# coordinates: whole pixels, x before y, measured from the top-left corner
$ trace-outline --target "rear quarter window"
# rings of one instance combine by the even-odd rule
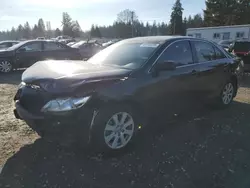
[[[200,63],[214,60],[216,56],[215,52],[214,47],[213,45],[207,42],[201,41],[195,41],[191,42],[193,43],[195,49],[198,62]]]
[[[215,59],[222,59],[226,58],[226,56],[220,49],[215,46],[214,45],[215,55]]]

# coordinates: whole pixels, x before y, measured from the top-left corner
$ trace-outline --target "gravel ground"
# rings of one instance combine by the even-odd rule
[[[201,107],[194,107],[187,113],[178,116],[171,121],[163,120],[154,121],[150,127],[142,132],[134,143],[125,151],[104,156],[100,155],[91,155],[86,151],[80,150],[76,147],[62,147],[45,142],[29,129],[25,123],[15,119],[12,113],[13,107],[13,99],[20,77],[21,71],[8,75],[0,75],[0,166],[4,165],[0,178],[0,187],[23,188],[38,188],[42,187],[57,188],[61,187],[94,188],[128,188],[132,187],[139,188],[153,187],[162,188],[235,188],[250,188],[250,182],[250,108],[250,77],[246,78],[240,88],[236,99],[228,109],[212,111]]]

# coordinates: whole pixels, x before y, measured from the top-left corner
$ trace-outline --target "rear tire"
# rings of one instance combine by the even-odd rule
[[[237,89],[236,88],[236,84],[232,81],[234,80],[231,80],[229,81],[224,85],[220,94],[218,102],[221,107],[225,107],[229,106],[232,102],[235,95]]]
[[[7,73],[11,72],[13,68],[12,64],[9,60],[5,59],[0,59],[0,72],[3,73]]]
[[[104,108],[99,111],[94,121],[93,126],[90,147],[95,151],[102,152],[111,151],[115,151],[120,150],[127,147],[131,142],[133,140],[138,129],[137,118],[135,114],[129,106],[116,105],[112,105]]]

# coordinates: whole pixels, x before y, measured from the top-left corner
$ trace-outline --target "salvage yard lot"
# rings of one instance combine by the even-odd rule
[[[106,157],[90,155],[74,147],[62,147],[45,142],[32,132],[24,122],[15,119],[12,113],[13,107],[13,98],[20,80],[21,72],[15,72],[11,74],[0,75],[0,166],[4,165],[0,178],[0,187],[9,187],[13,188],[54,187],[101,187],[128,188],[132,187],[141,188],[151,187],[170,188],[207,188],[234,187],[241,188],[250,187],[250,81],[250,76],[246,77],[239,90],[237,97],[228,109],[213,111],[203,107],[192,107],[188,113],[181,114],[171,121],[162,119],[152,121],[148,129],[143,130],[134,144],[122,153],[114,153]]]

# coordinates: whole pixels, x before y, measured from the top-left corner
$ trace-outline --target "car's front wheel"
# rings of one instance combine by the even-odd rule
[[[8,73],[11,72],[13,67],[12,66],[11,62],[8,60],[4,59],[0,59],[0,72],[4,73]]]
[[[106,108],[99,111],[96,118],[94,122],[94,126],[92,132],[93,135],[91,140],[93,145],[94,149],[98,149],[98,151],[117,150],[124,148],[131,142],[134,137],[137,130],[136,118],[134,113],[131,111],[129,107],[109,107],[111,108]]]

